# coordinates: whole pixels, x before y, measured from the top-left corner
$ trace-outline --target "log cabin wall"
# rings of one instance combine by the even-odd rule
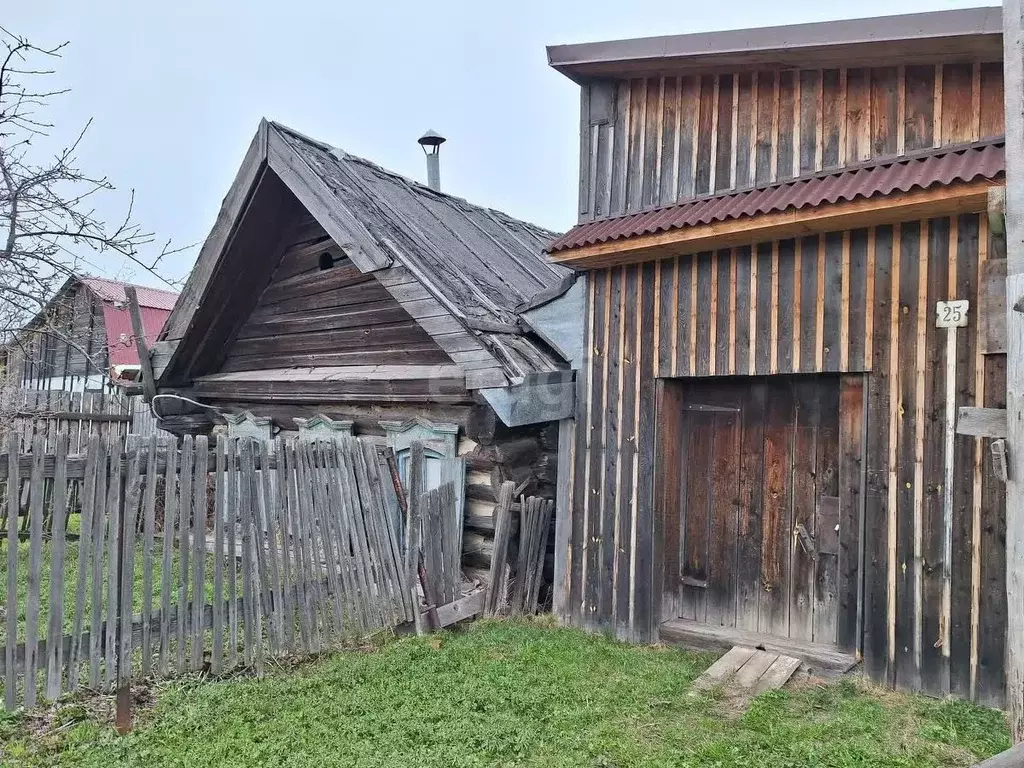
[[[962,61],[925,65],[860,68],[738,71],[694,75],[594,81],[581,89],[581,122],[579,220],[584,221],[661,206],[696,197],[757,186],[906,152],[999,136],[1003,133],[1002,62]]]
[[[958,332],[956,348],[956,406],[1004,407],[1006,357],[985,338],[983,280],[992,267],[986,216],[970,214],[777,242],[589,271],[585,348],[592,352],[579,375],[572,514],[567,557],[568,613],[571,622],[638,641],[656,640],[659,623],[674,617],[679,568],[679,510],[659,497],[679,460],[679,446],[657,440],[679,405],[666,384],[675,378],[833,374],[858,386],[841,389],[838,424],[857,440],[839,445],[841,518],[845,533],[838,583],[840,648],[862,651],[866,672],[878,682],[997,704],[1002,701],[1005,626],[1003,488],[991,469],[987,439],[956,436],[952,563],[948,580],[942,572],[942,500],[946,346],[935,327],[935,301],[967,298],[971,303],[970,326]],[[764,562],[790,562],[794,511],[791,500],[774,512],[756,509],[747,538],[736,536],[722,544],[727,558],[742,557],[757,586]],[[857,635],[857,550],[864,549],[862,633]],[[865,536],[857,541],[862,504]]]

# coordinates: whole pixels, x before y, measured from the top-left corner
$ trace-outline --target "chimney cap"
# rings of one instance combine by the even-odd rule
[[[447,139],[432,129],[429,130],[417,140],[420,145],[424,147],[438,147],[447,140]]]

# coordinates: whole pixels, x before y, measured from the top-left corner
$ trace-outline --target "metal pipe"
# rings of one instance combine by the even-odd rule
[[[441,192],[440,171],[440,163],[439,152],[426,152],[427,172],[427,183],[429,188],[437,192]]]

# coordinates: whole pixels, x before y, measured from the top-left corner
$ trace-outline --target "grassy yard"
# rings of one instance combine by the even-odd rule
[[[63,565],[62,622],[65,633],[69,633],[73,626],[78,570],[79,540],[67,540]],[[18,543],[17,585],[18,641],[24,641],[25,622],[27,603],[30,543],[26,540]],[[42,546],[42,567],[40,573],[40,637],[46,637],[48,623],[51,579],[52,543],[44,539]],[[143,561],[143,546],[140,534],[135,548],[133,612],[138,613],[142,611],[144,578]],[[162,539],[158,538],[154,543],[153,584],[153,609],[159,610],[162,597]],[[0,538],[0,605],[9,610],[6,579],[8,541]],[[175,541],[171,562],[172,605],[177,602],[180,582],[180,554]],[[207,554],[204,574],[207,598],[212,600],[214,556]],[[89,626],[92,590],[91,562],[86,573],[85,608],[85,627]],[[108,579],[112,577],[107,568],[106,545],[104,541],[103,602],[107,600]],[[6,622],[0,619],[0,647],[6,644]],[[70,519],[69,533],[78,534],[78,515]],[[191,590],[191,574],[192,562],[190,556],[189,590]]]
[[[178,681],[154,691],[156,700],[131,735],[119,739],[105,722],[76,701],[43,715],[14,715],[0,721],[0,764],[11,766],[276,766],[576,766],[592,768],[639,766],[779,768],[810,766],[966,766],[1009,746],[1003,714],[965,704],[882,692],[851,680],[824,685],[807,683],[759,697],[745,714],[729,713],[717,693],[699,696],[688,693],[694,678],[711,663],[713,656],[665,649],[628,647],[597,637],[534,623],[478,622],[462,632],[390,641],[375,649],[342,653],[259,680],[244,678],[216,682]]]

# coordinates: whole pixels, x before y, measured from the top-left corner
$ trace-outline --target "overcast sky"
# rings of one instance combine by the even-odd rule
[[[578,87],[546,66],[545,45],[970,7],[985,0],[838,0],[829,4],[811,0],[703,2],[692,0],[559,0],[359,1],[178,0],[158,4],[136,0],[33,0],[5,3],[0,24],[42,46],[69,41],[55,82],[73,90],[55,101],[50,116],[61,139],[95,119],[79,156],[84,169],[109,176],[120,190],[100,207],[110,219],[120,215],[129,189],[136,189],[136,216],[143,226],[180,245],[204,239],[262,115],[418,180],[425,176],[423,156],[414,139],[431,127],[450,139],[441,152],[444,190],[560,231],[573,224],[577,158]],[[95,272],[160,285],[156,278],[107,258],[86,254]],[[169,278],[182,279],[191,267],[198,248],[166,265]]]

